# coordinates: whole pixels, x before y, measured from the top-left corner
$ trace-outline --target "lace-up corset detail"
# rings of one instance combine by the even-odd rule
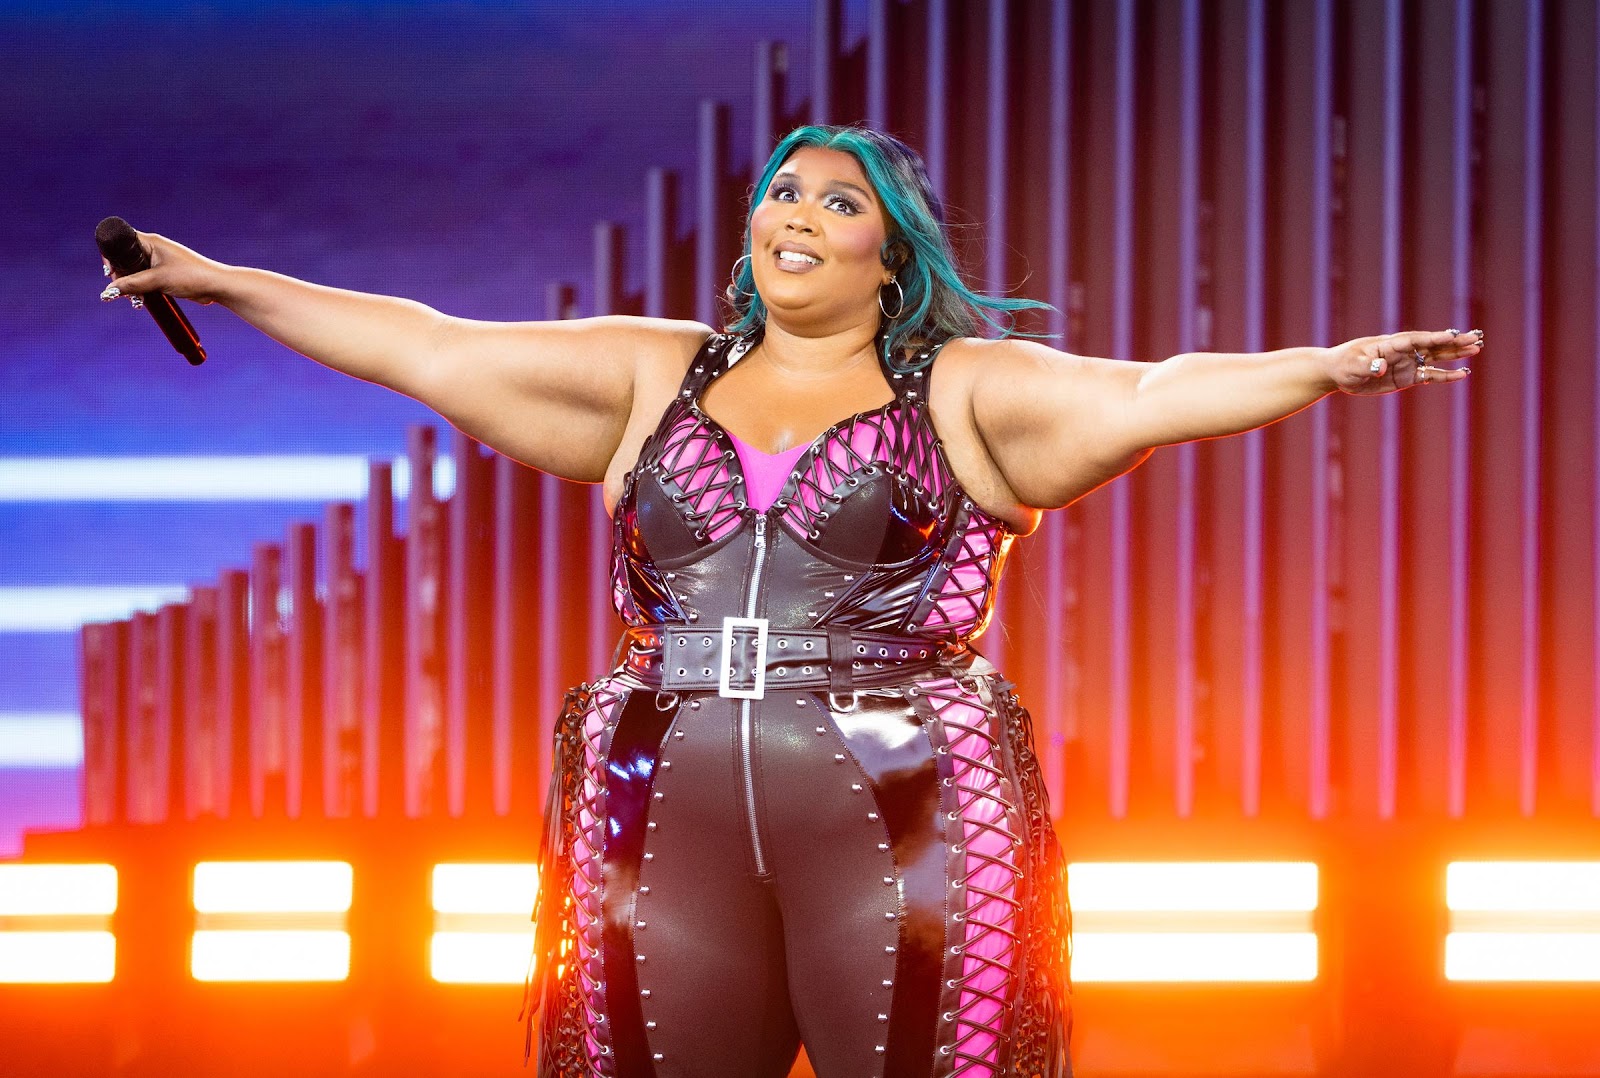
[[[737,363],[760,337],[713,334],[700,349],[677,394],[625,479],[614,520],[613,575],[615,606],[628,624],[687,623],[742,614],[740,593],[760,516],[765,516],[772,546],[761,605],[774,624],[801,628],[837,623],[859,630],[923,635],[960,644],[981,632],[991,614],[993,590],[1013,534],[1002,521],[974,505],[954,478],[926,410],[931,362],[912,373],[882,370],[896,397],[886,405],[845,418],[824,430],[799,456],[773,506],[763,515],[749,505],[739,457],[730,435],[699,407],[706,386]]]

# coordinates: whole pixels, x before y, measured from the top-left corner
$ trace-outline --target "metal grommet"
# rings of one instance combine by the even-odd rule
[[[803,648],[806,650],[812,650],[814,647],[814,641],[808,639],[803,642]]]

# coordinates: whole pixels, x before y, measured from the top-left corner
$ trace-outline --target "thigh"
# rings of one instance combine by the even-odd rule
[[[1054,905],[1063,900],[1048,869],[1060,862],[1039,793],[1022,712],[1008,707],[1009,699],[945,677],[921,683],[910,696],[862,695],[852,712],[830,712],[824,696],[814,699],[813,743],[821,750],[786,760],[786,768],[765,770],[771,816],[781,817],[777,880],[789,952],[791,994],[805,1045],[820,1078],[862,1075],[1069,1075],[1057,962]]]
[[[600,1075],[609,1078],[710,1078],[720,1075],[784,1078],[797,1054],[798,1036],[788,998],[781,926],[769,887],[754,878],[744,859],[736,808],[731,728],[726,709],[709,700],[659,711],[655,694],[598,691],[575,719],[565,802],[571,837],[565,901],[571,938],[543,1021],[542,1078]]]
[[[637,1072],[668,1078],[713,1078],[720,1075],[784,1078],[797,1055],[799,1038],[789,1000],[782,928],[770,885],[756,878],[746,859],[734,740],[734,716],[728,701],[701,698],[683,706],[662,743],[645,813],[636,818],[641,830],[635,879],[616,871],[619,886],[606,918],[627,927],[630,944],[606,967],[635,980],[639,1031],[654,1069]],[[638,760],[618,759],[610,771],[613,783],[621,770],[641,771]]]

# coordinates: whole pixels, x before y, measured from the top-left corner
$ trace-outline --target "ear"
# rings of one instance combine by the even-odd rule
[[[885,242],[881,258],[883,264],[894,274],[898,274],[911,259],[912,252],[910,244],[902,238],[895,237]],[[887,278],[884,283],[888,283]]]

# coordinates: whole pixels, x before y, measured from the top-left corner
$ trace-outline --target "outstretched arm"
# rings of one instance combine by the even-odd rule
[[[1335,391],[1375,395],[1429,382],[1457,381],[1467,376],[1467,369],[1442,370],[1435,364],[1474,357],[1483,346],[1482,332],[1405,332],[1357,339],[1332,348],[1308,347],[1249,354],[1187,353],[1156,363],[1138,363],[1072,355],[1025,339],[985,342],[982,376],[973,380],[973,422],[995,462],[1019,499],[1036,508],[1058,508],[1140,464],[1156,447],[1245,432],[1290,416]]]
[[[519,461],[564,478],[598,483],[619,446],[631,411],[636,381],[650,364],[682,371],[711,330],[695,322],[620,316],[541,322],[489,322],[451,317],[416,301],[327,287],[272,272],[218,263],[157,234],[138,234],[151,254],[151,269],[115,279],[106,298],[159,291],[204,303],[218,302],[275,340],[335,370],[391,388],[428,405],[465,433]]]

